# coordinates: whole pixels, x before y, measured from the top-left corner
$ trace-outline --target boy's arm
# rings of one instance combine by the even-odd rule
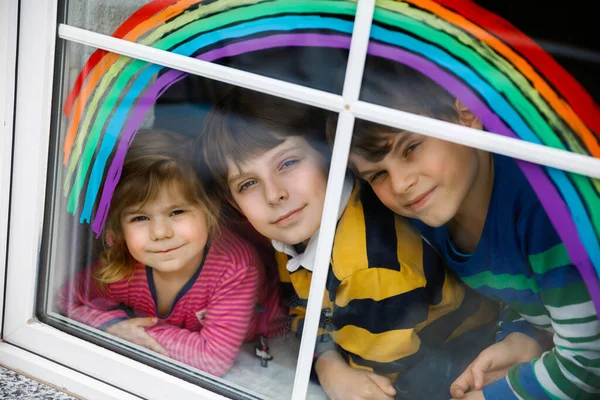
[[[283,302],[289,308],[290,329],[299,340],[301,338],[306,311],[307,300],[301,298],[297,295],[289,277],[289,272],[280,270],[281,288]],[[331,316],[331,308],[324,308],[321,312],[321,317],[319,325],[318,334],[314,354],[314,362],[325,352],[331,350],[337,350],[337,346],[328,331],[327,326]],[[307,283],[310,284],[310,279]]]
[[[60,312],[67,317],[98,329],[103,329],[115,323],[129,319],[128,310],[125,306],[111,299],[109,294],[98,286],[92,275],[93,266],[84,269],[80,271],[66,283],[57,296],[57,304]]]
[[[528,321],[523,318],[519,313],[509,306],[505,306],[500,314],[498,331],[496,334],[496,342],[500,342],[513,333],[520,333],[524,334],[537,342],[544,351],[552,348],[553,346],[552,338],[550,333],[536,327]]]
[[[543,209],[539,206],[520,221],[520,237],[524,252],[528,253],[532,272],[530,290],[540,296],[548,316],[543,315],[527,317],[535,324],[542,327],[550,326],[555,332],[553,338],[554,348],[544,354],[538,359],[516,365],[511,369],[506,377],[485,387],[483,390],[486,400],[518,398],[553,399],[592,399],[600,396],[600,326],[596,312],[584,282]],[[591,263],[589,256],[581,253],[575,263]],[[521,326],[526,334],[529,328],[513,319],[514,327]],[[520,306],[526,308],[526,304]]]
[[[197,310],[197,316],[201,319],[202,329],[198,331],[193,331],[168,324],[159,324],[146,328],[146,332],[164,348],[170,357],[193,367],[220,377],[227,372],[232,365],[247,334],[251,319],[255,309],[259,279],[257,268],[250,266],[245,266],[224,274],[214,291],[206,310]]]

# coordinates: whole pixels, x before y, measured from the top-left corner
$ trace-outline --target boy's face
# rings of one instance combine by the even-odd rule
[[[327,182],[327,168],[323,156],[298,135],[286,139],[283,143],[272,149],[249,159],[240,165],[241,170],[230,160],[228,160],[228,184],[232,198],[238,208],[248,219],[255,229],[268,238],[292,245],[306,241],[319,230]]]
[[[476,180],[479,167],[479,161],[477,150],[468,147],[410,132],[382,134],[382,143],[390,145],[390,152],[380,161],[372,162],[356,154],[351,154],[350,159],[360,177],[369,182],[380,200],[395,213],[407,217],[419,219],[429,226],[437,227],[446,223],[455,217]]]

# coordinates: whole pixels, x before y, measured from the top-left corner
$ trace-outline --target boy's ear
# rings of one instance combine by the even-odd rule
[[[455,106],[457,113],[458,117],[458,121],[461,125],[469,127],[476,129],[484,129],[481,122],[459,99],[455,99]]]

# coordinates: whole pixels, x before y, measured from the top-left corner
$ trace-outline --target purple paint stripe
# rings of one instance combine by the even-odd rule
[[[600,284],[594,268],[580,239],[574,222],[567,206],[555,187],[543,170],[542,166],[517,159],[518,164],[534,190],[566,248],[571,260],[578,270],[587,284],[590,295],[596,307],[600,312]],[[489,131],[513,138],[519,138],[474,92],[461,81],[432,62],[413,53],[408,52],[401,49],[371,42],[368,50],[369,54],[392,60],[406,65],[417,70],[442,86],[455,97],[460,99],[480,120]]]
[[[572,260],[585,280],[597,310],[600,310],[600,284],[583,245],[580,240],[572,218],[564,201],[539,165],[519,161],[520,167],[540,199],[541,203],[565,245]],[[439,84],[464,103],[477,115],[488,130],[508,137],[519,138],[482,100],[462,82],[433,63],[415,54],[397,48],[376,43],[370,43],[368,53],[373,55],[403,63],[421,72]],[[94,220],[93,229],[99,236],[103,229],[114,190],[120,177],[123,163],[127,150],[146,114],[152,105],[168,87],[189,75],[174,69],[159,77],[144,94],[128,121],[106,179],[97,213]],[[282,46],[309,47],[349,48],[351,38],[344,36],[334,36],[318,34],[283,34],[240,42],[207,52],[195,58],[207,61],[213,61],[226,57]]]
[[[185,78],[189,74],[176,70],[171,70],[158,78],[150,88],[144,93],[131,115],[124,130],[104,184],[100,202],[92,226],[93,230],[99,238],[105,224],[113,194],[121,175],[122,168],[126,153],[149,109],[165,90],[175,83]],[[283,46],[292,47],[313,47],[350,48],[350,37],[337,35],[310,34],[285,34],[250,40],[243,42],[238,42],[219,49],[215,49],[195,57],[205,61],[212,61],[245,53]]]

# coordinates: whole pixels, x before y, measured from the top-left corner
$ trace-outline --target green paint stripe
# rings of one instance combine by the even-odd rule
[[[559,131],[562,137],[572,141],[567,142],[568,148],[563,144],[560,137],[548,124],[535,108],[513,84],[507,76],[511,77],[516,74],[521,75],[518,71],[513,69],[514,73],[498,67],[505,75],[493,67],[483,55],[494,52],[491,48],[481,54],[461,43],[464,39],[469,37],[466,33],[456,38],[438,30],[441,26],[440,20],[429,13],[429,18],[420,15],[420,19],[427,19],[431,26],[426,25],[414,19],[407,6],[400,6],[383,2],[396,12],[391,11],[381,8],[376,8],[374,17],[377,21],[400,28],[437,45],[472,67],[481,76],[489,82],[497,91],[505,96],[510,103],[521,115],[537,136],[545,145],[564,150],[570,150],[574,152],[589,155],[588,151],[581,148],[572,131],[568,130]],[[574,174],[570,174],[586,206],[597,237],[600,237],[600,198],[597,193],[600,189],[600,181]],[[472,39],[466,44],[472,44]]]
[[[425,23],[434,29],[446,32],[462,43],[472,48],[485,59],[487,60],[514,82],[521,92],[526,95],[545,117],[550,125],[563,135],[563,139],[567,141],[569,148],[576,153],[589,155],[589,151],[577,139],[574,132],[531,84],[529,80],[505,58],[487,44],[461,29],[431,13],[414,7],[406,3],[400,3],[393,1],[379,1],[378,7],[406,15],[411,18]],[[523,62],[528,63],[524,58]],[[544,78],[538,75],[543,80]]]
[[[143,38],[138,43],[167,51],[191,36],[230,24],[283,13],[290,13],[309,14],[314,13],[355,15],[356,9],[356,3],[337,0],[282,0],[278,1],[244,0],[224,0],[203,6],[186,13],[169,23],[162,25]],[[74,212],[80,193],[73,194],[76,190],[80,192],[89,168],[84,166],[88,161],[84,159],[71,188],[71,179],[81,155],[83,144],[87,140],[85,154],[91,154],[97,147],[100,138],[99,134],[92,135],[88,128],[91,120],[95,114],[101,99],[111,84],[112,86],[106,98],[110,100],[121,92],[129,82],[121,79],[113,84],[115,77],[120,74],[132,77],[141,69],[145,67],[148,63],[130,62],[130,58],[121,56],[108,70],[97,87],[92,101],[88,103],[84,122],[81,126],[70,160],[64,187],[65,196],[71,190],[68,208],[69,212]],[[101,115],[110,114],[116,102],[106,101],[101,104],[101,108],[110,108]],[[97,123],[103,125],[106,121],[101,121]],[[166,35],[174,30],[174,34]],[[208,15],[212,17],[202,18]]]
[[[375,13],[378,21],[398,26],[407,31],[430,42],[434,43],[458,59],[462,60],[481,76],[485,78],[497,91],[505,96],[544,144],[561,149],[566,149],[564,145],[535,108],[513,84],[510,80],[491,65],[476,52],[445,33],[436,30],[420,22],[403,15],[386,10],[376,9]]]
[[[582,196],[587,209],[587,213],[594,228],[596,235],[596,239],[600,241],[600,198],[593,187],[593,183],[596,183],[600,185],[600,180],[591,178],[577,174],[571,173],[567,173],[576,186],[579,192],[580,196]]]

